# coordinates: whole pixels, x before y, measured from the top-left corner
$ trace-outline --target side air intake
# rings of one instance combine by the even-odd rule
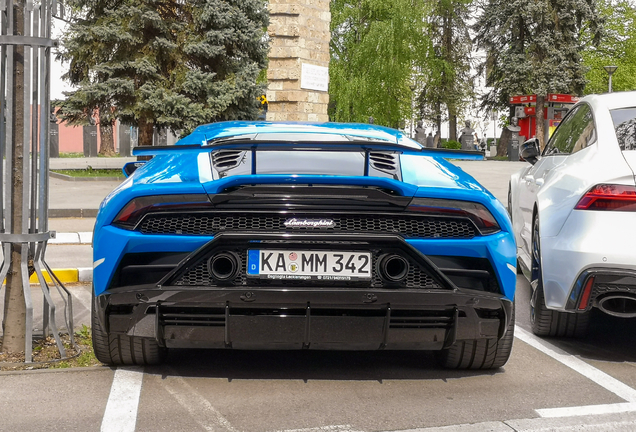
[[[393,153],[379,152],[370,152],[369,157],[370,165],[377,170],[393,175],[397,174],[398,170],[398,165],[397,167],[398,159],[397,154]]]
[[[212,158],[212,162],[215,169],[219,172],[223,172],[229,170],[238,166],[244,158],[246,151],[234,150],[220,150],[213,153]]]

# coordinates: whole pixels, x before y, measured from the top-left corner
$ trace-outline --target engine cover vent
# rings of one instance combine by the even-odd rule
[[[244,158],[246,151],[238,150],[219,150],[214,152],[212,156],[212,162],[215,169],[219,172],[223,172],[229,170],[238,166]]]
[[[397,174],[398,170],[398,161],[397,154],[393,153],[379,152],[370,152],[369,155],[370,165],[377,170],[393,175]]]

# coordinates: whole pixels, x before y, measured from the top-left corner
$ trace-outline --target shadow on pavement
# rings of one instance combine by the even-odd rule
[[[154,367],[146,367],[146,373],[168,376],[173,375],[215,378],[240,379],[332,380],[368,380],[382,382],[382,380],[445,379],[498,374],[504,372],[505,368],[489,371],[459,371],[443,369],[438,366],[432,352],[386,351],[356,352],[332,351],[251,351],[229,350],[171,350],[165,365]]]
[[[612,362],[636,362],[636,319],[623,319],[610,316],[597,309],[593,309],[588,335],[582,338],[540,338],[573,355],[579,356],[584,359]],[[530,304],[531,288],[527,281],[522,275],[517,275],[516,310],[517,324],[531,333],[530,316]]]
[[[636,362],[636,319],[622,319],[610,316],[598,310],[593,310],[588,335],[580,339],[560,338],[547,339],[553,344],[573,355],[577,355],[584,359],[612,362]]]

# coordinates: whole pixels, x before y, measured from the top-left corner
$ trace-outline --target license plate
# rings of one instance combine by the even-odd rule
[[[371,253],[367,252],[320,251],[260,250],[248,250],[247,276],[252,277],[286,280],[340,280],[345,281],[367,279],[371,279],[371,268],[372,264]]]

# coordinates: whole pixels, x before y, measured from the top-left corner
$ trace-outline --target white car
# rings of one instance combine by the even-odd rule
[[[588,328],[590,310],[595,307],[613,316],[628,318],[636,317],[636,91],[586,96],[572,108],[551,137],[543,151],[539,152],[536,139],[527,140],[521,147],[521,155],[529,164],[510,178],[508,204],[517,243],[518,266],[532,284],[531,317],[533,333],[544,336],[582,336]]]

